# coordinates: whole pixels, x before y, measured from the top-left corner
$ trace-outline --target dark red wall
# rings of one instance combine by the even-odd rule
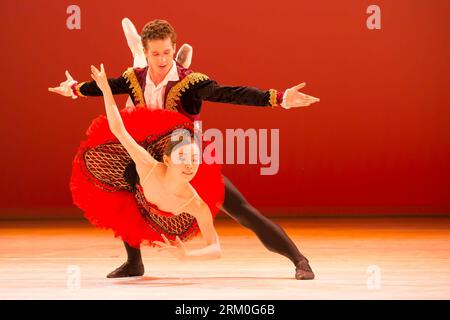
[[[186,42],[194,47],[193,69],[207,74],[221,83],[283,89],[307,81],[304,91],[322,99],[314,106],[288,111],[205,103],[202,114],[205,128],[280,128],[280,172],[274,176],[259,176],[259,166],[225,166],[224,171],[252,203],[267,212],[307,214],[375,213],[380,214],[450,213],[450,110],[449,80],[450,76],[450,2],[409,0],[377,1],[219,1],[15,1],[2,1],[0,14],[2,49],[1,103],[2,175],[0,207],[4,208],[57,208],[73,207],[68,186],[72,157],[91,120],[104,110],[102,100],[98,98],[71,100],[47,92],[47,88],[64,80],[64,71],[68,68],[77,80],[89,79],[89,65],[104,63],[111,76],[120,74],[133,62],[121,29],[121,19],[128,16],[140,30],[147,21],[157,18],[169,19],[179,34],[179,45]],[[71,3],[81,6],[82,30],[67,30],[66,25],[66,9]],[[382,30],[368,30],[366,26],[366,9],[371,3],[381,7]]]

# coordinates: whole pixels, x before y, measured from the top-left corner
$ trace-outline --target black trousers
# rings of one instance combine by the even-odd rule
[[[282,255],[290,259],[296,266],[301,259],[306,259],[300,252],[296,246],[280,226],[261,214],[257,209],[250,205],[244,197],[231,182],[229,179],[224,176],[225,188],[225,193],[224,202],[221,209],[241,225],[251,230],[255,233],[266,248],[271,251]],[[141,257],[140,250],[131,246],[124,242],[127,252],[129,261],[141,261]]]

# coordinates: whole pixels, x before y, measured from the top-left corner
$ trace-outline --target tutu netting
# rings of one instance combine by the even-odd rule
[[[87,139],[80,144],[73,162],[72,174],[70,182],[70,187],[74,204],[84,211],[86,218],[96,227],[114,230],[115,237],[119,237],[131,245],[136,247],[142,244],[152,245],[152,241],[163,241],[160,234],[163,233],[170,240],[174,240],[177,235],[183,242],[198,234],[199,228],[195,219],[192,215],[185,213],[174,215],[161,211],[156,207],[145,201],[140,188],[133,189],[126,181],[123,176],[125,169],[131,160],[127,152],[110,131],[106,116],[102,115],[93,121],[87,131]],[[152,154],[156,159],[160,158],[166,142],[169,138],[172,131],[179,128],[193,131],[193,123],[186,117],[176,112],[161,110],[152,111],[146,108],[126,108],[120,111],[125,127],[137,142]],[[214,219],[223,201],[224,191],[224,184],[220,164],[206,164],[202,162],[194,179],[190,182],[200,196],[208,204]],[[203,149],[209,144],[203,142]]]

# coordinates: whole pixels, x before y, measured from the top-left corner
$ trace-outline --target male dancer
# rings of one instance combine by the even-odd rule
[[[166,20],[153,20],[145,25],[141,35],[141,39],[148,65],[143,68],[128,68],[121,77],[108,80],[113,94],[128,94],[131,98],[134,105],[149,106],[180,112],[193,120],[198,120],[201,108],[202,100],[265,107],[269,106],[273,108],[280,106],[286,109],[296,107],[307,106],[320,100],[297,91],[305,86],[304,82],[283,92],[272,89],[264,91],[252,87],[232,86],[222,86],[205,75],[185,68],[173,60],[176,47],[176,34],[173,28]],[[229,180],[224,176],[225,186],[225,198],[221,209],[242,225],[252,230],[269,250],[283,255],[290,259],[296,267],[295,278],[299,280],[309,280],[314,278],[314,274],[306,257],[302,255],[294,244],[281,227],[264,216],[250,204]],[[67,80],[55,88],[49,88],[50,91],[69,97],[101,96],[103,94],[94,81],[77,83],[66,70]],[[115,270],[108,274],[108,278],[140,276],[144,274],[144,268],[139,247],[135,248],[124,242],[128,257],[126,262]]]

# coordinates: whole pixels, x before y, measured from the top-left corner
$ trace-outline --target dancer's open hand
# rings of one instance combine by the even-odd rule
[[[96,83],[102,92],[109,88],[109,85],[105,70],[103,64],[101,64],[100,69],[99,71],[95,66],[91,65],[91,76],[92,78]]]
[[[318,102],[321,100],[317,98],[309,95],[304,94],[298,91],[306,85],[304,82],[300,84],[286,90],[286,97],[285,103],[281,104],[283,108],[288,109],[298,107],[308,106],[312,104],[313,103]]]
[[[176,237],[175,246],[171,244],[164,234],[161,234],[162,238],[163,238],[164,242],[156,241],[153,243],[160,247],[158,249],[159,252],[163,251],[167,251],[178,259],[181,260],[185,260],[186,258],[186,248],[184,244],[178,236]]]
[[[50,87],[47,89],[51,92],[53,92],[64,96],[77,98],[73,95],[71,87],[76,82],[72,77],[68,71],[66,69],[65,73],[66,77],[66,81],[59,83],[61,84],[57,87]]]

